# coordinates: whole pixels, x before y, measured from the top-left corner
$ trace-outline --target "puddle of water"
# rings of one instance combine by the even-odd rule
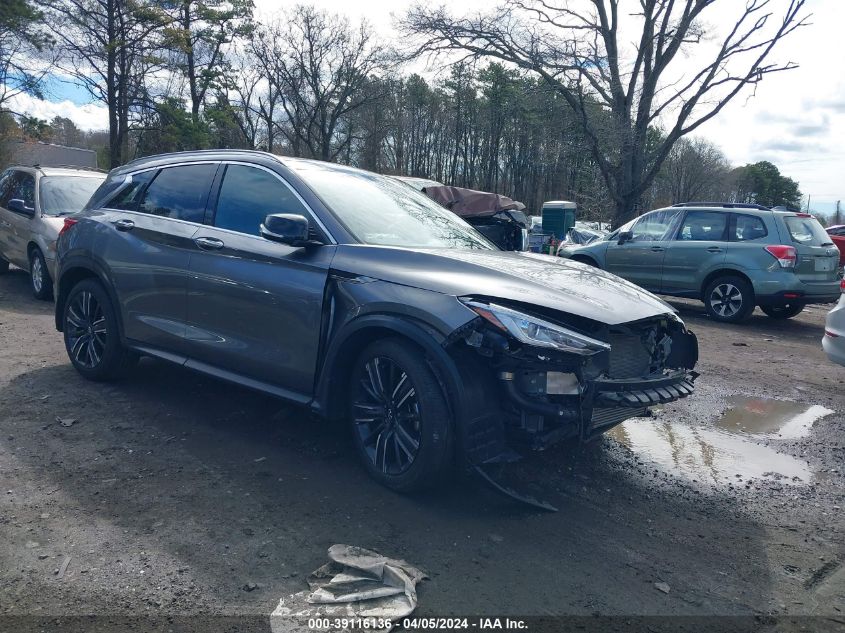
[[[610,436],[664,469],[689,479],[720,484],[766,478],[793,484],[809,483],[813,476],[806,462],[754,441],[765,437],[798,438],[806,436],[815,421],[834,412],[818,405],[810,406],[794,402],[750,398],[737,396],[729,400],[729,408],[713,427],[695,427],[662,419],[641,418],[628,420],[610,431]]]
[[[833,413],[831,409],[818,405],[808,406],[799,402],[735,396],[728,399],[729,407],[716,423],[717,427],[730,432],[761,436],[779,437],[785,439],[797,439],[808,435],[815,421]]]

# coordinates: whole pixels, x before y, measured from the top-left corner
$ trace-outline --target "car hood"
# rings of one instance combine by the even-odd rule
[[[332,263],[332,268],[347,273],[458,296],[473,296],[532,304],[612,325],[634,321],[675,311],[669,305],[645,290],[608,272],[562,258],[525,252],[443,249],[403,248],[360,245],[340,245]]]

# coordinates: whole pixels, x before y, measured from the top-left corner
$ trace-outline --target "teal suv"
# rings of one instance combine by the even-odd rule
[[[725,322],[740,322],[749,317],[757,305],[772,318],[791,318],[800,313],[806,304],[834,302],[839,298],[839,252],[819,222],[811,214],[773,210],[757,205],[718,203],[686,203],[649,212],[624,225],[600,240],[583,246],[562,246],[559,255],[609,271],[655,293],[701,299],[712,319]]]

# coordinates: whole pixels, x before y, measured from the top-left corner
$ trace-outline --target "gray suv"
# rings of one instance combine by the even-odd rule
[[[478,469],[567,437],[587,441],[629,417],[644,415],[650,406],[692,394],[698,343],[669,305],[634,285],[605,272],[555,257],[498,250],[471,226],[429,198],[392,178],[333,164],[244,151],[205,151],[144,158],[112,171],[84,211],[67,219],[58,241],[59,264],[55,318],[73,366],[87,379],[109,381],[128,369],[140,355],[152,356],[308,406],[322,416],[346,419],[362,462],[377,480],[397,490],[411,490],[435,483],[459,457]]]
[[[772,318],[791,318],[800,313],[807,304],[833,302],[839,298],[838,250],[817,220],[811,214],[771,210],[757,205],[722,203],[687,203],[649,212],[623,226],[600,240],[587,245],[562,247],[558,255],[607,270],[655,293],[701,299],[714,320],[739,323],[749,317],[757,305]]]

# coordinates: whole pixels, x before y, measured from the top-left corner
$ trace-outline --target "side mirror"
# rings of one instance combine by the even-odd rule
[[[323,245],[318,241],[309,239],[309,222],[304,216],[296,214],[272,214],[266,216],[265,221],[260,226],[260,234],[266,239],[296,247],[301,247]]]
[[[34,217],[35,211],[33,207],[27,207],[24,200],[20,199],[11,199],[8,203],[8,209],[13,212],[28,216],[29,217]]]
[[[633,235],[632,231],[628,230],[629,231],[621,231],[618,236],[617,245],[621,245],[633,239]]]

